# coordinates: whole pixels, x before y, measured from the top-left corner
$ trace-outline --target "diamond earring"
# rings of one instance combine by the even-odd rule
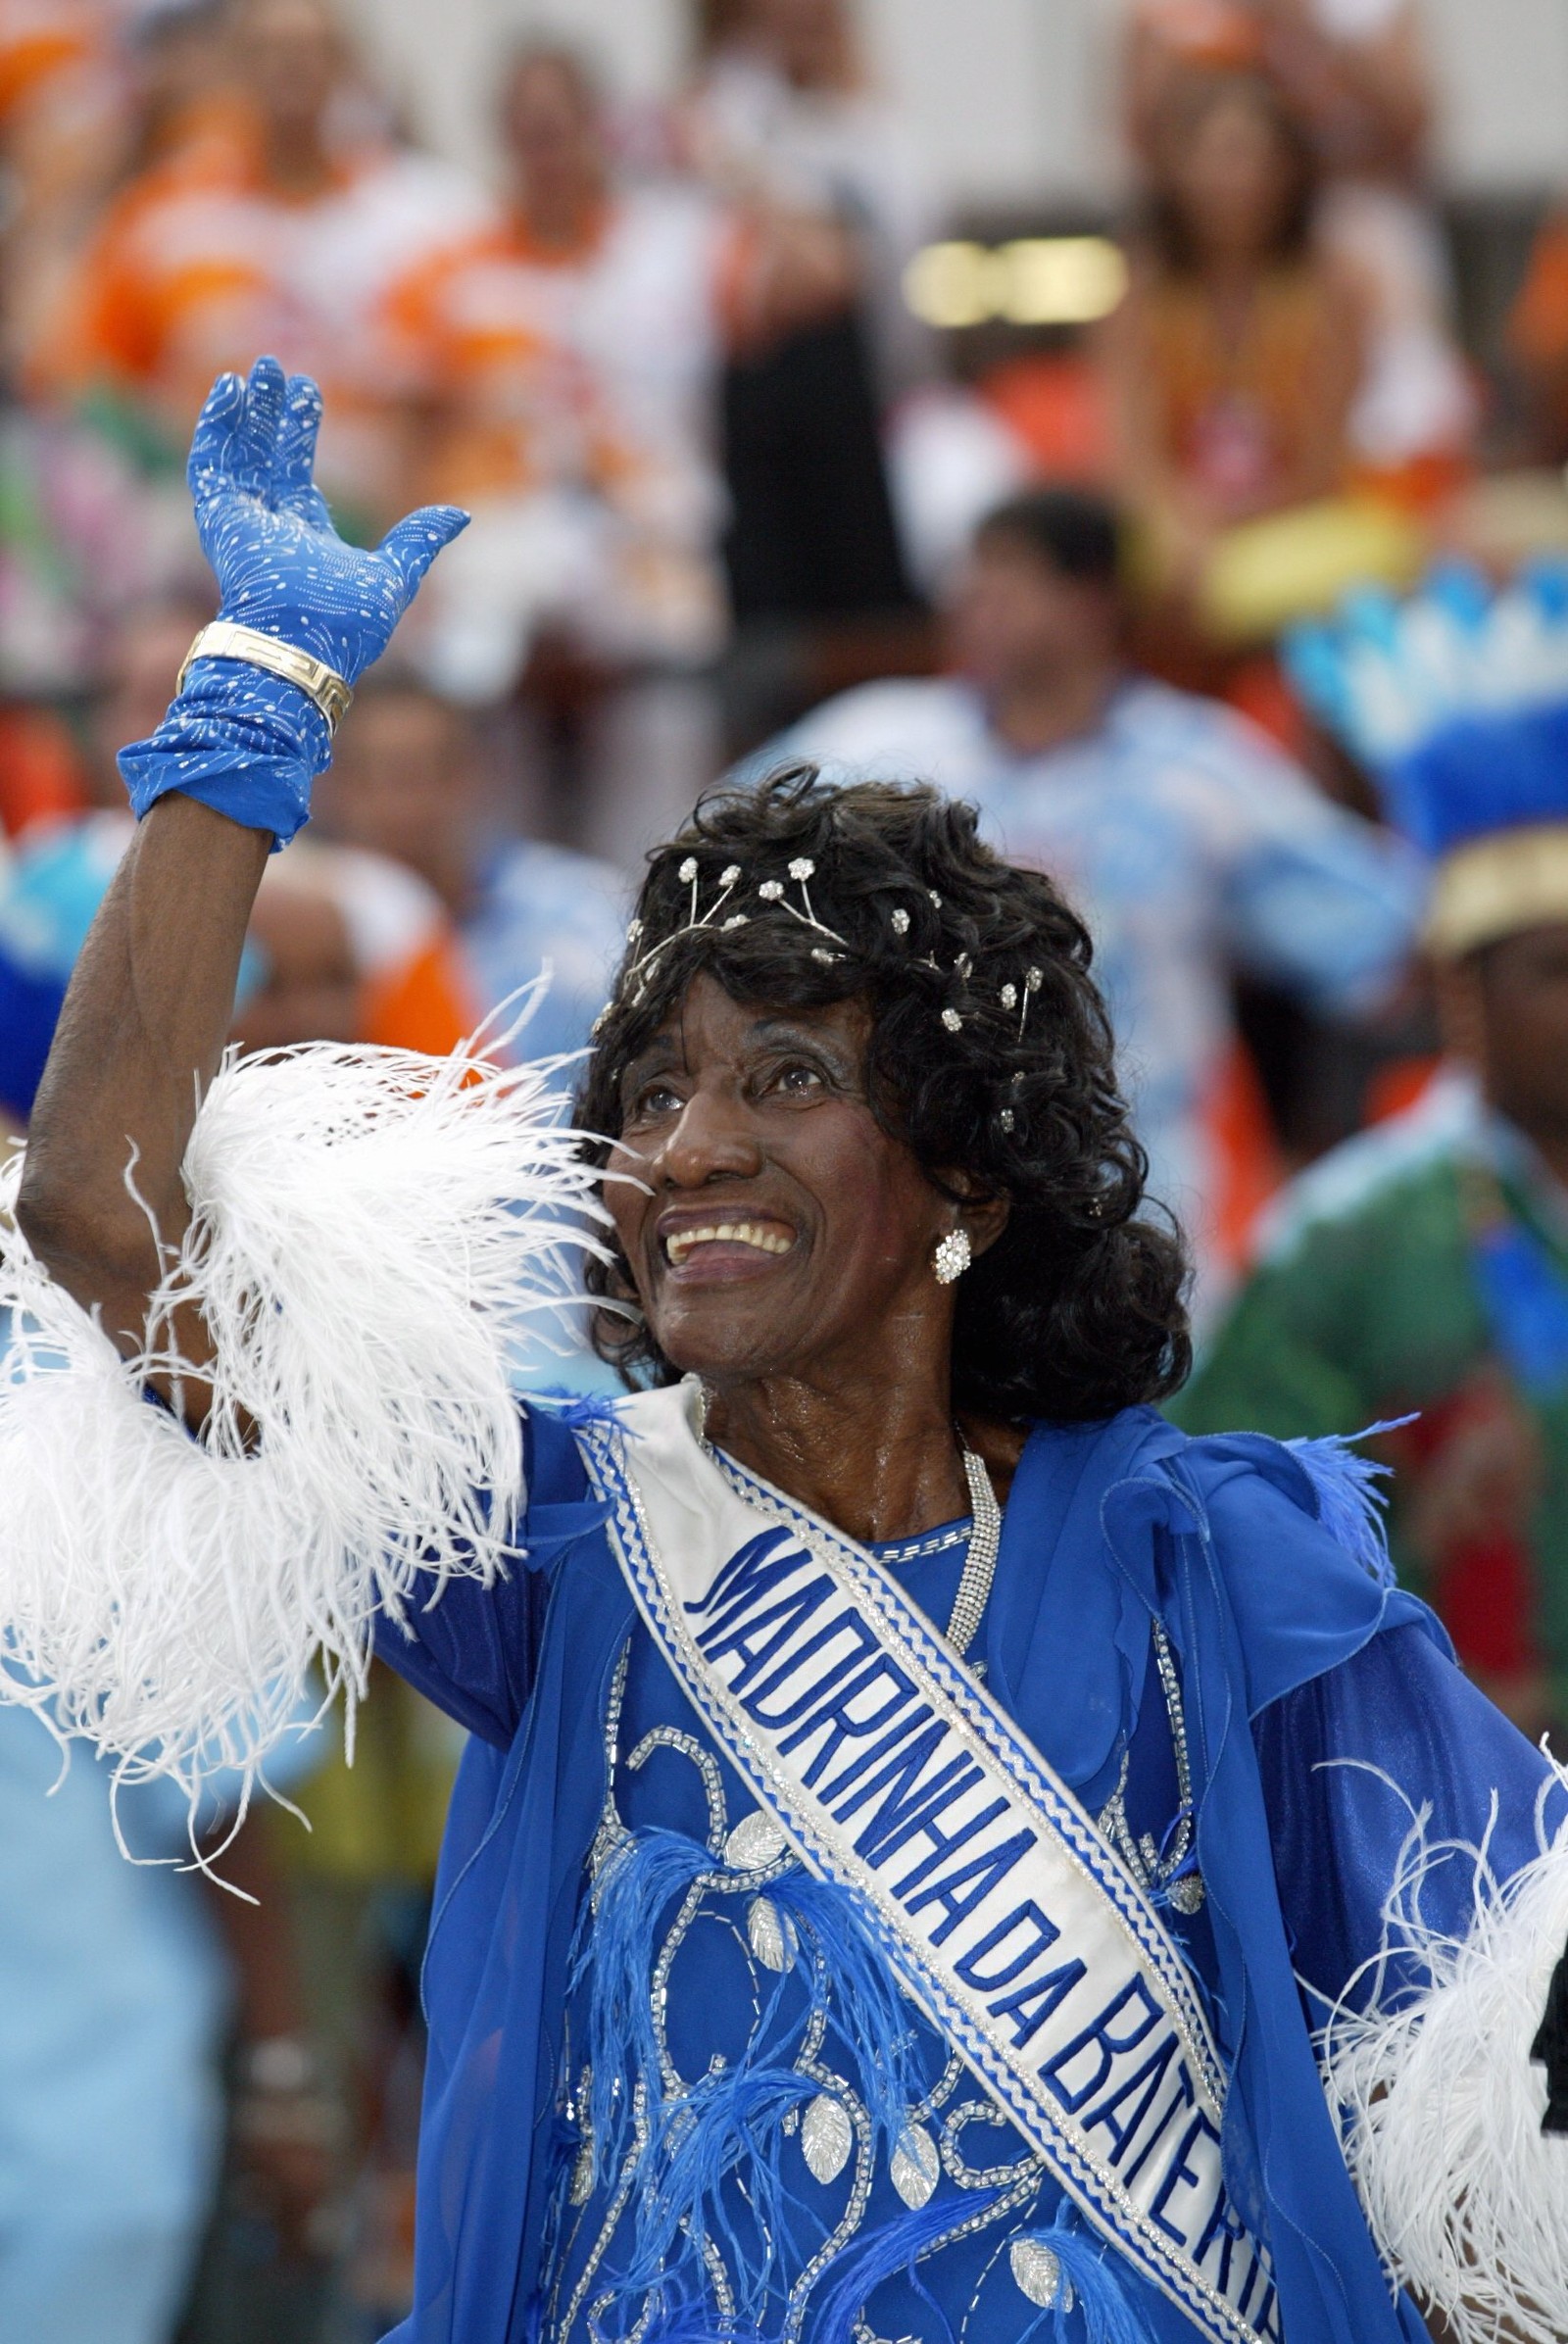
[[[967,1231],[959,1227],[941,1238],[934,1249],[933,1266],[937,1281],[945,1286],[954,1283],[970,1267],[972,1250]]]

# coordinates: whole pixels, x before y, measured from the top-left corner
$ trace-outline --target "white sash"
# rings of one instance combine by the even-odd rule
[[[1277,2344],[1282,2331],[1268,2256],[1232,2204],[1220,2169],[1225,2075],[1190,1974],[1152,1908],[1063,1785],[873,1555],[759,1480],[722,1471],[700,1441],[695,1387],[640,1394],[580,1434],[621,1568],[656,1643],[722,1750],[812,1872],[843,1889],[910,1993],[1091,2221],[1216,2344]]]

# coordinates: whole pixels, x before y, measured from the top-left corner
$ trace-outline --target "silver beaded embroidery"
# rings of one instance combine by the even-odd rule
[[[911,2210],[917,2210],[927,2203],[935,2190],[941,2172],[940,2155],[934,2138],[923,2125],[911,2123],[901,2137],[891,2160],[890,2173],[893,2184],[899,2195]]]
[[[1117,1785],[1097,1819],[1098,1827],[1145,1893],[1168,1900],[1177,1912],[1190,1917],[1201,1908],[1206,1893],[1201,1877],[1196,1870],[1184,1871],[1195,1838],[1191,1765],[1179,1675],[1168,1635],[1157,1619],[1152,1629],[1154,1657],[1172,1736],[1178,1794],[1178,1821],[1167,1851],[1163,1855],[1151,1834],[1135,1835],[1127,1816],[1124,1799],[1131,1755],[1124,1748]]]
[[[830,2094],[820,2093],[808,2104],[801,2124],[801,2144],[806,2163],[818,2183],[825,2186],[836,2180],[848,2163],[854,2144],[854,2127],[842,2101]]]
[[[1009,2262],[1015,2283],[1028,2300],[1044,2309],[1058,2308],[1064,2314],[1073,2309],[1074,2293],[1062,2271],[1058,2255],[1039,2237],[1023,2236],[1012,2241],[1009,2250]]]

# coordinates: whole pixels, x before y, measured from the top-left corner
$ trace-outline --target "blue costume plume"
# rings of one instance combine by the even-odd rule
[[[1384,1513],[1387,1500],[1384,1486],[1391,1469],[1379,1461],[1361,1457],[1350,1441],[1337,1435],[1313,1439],[1297,1439],[1284,1443],[1309,1476],[1316,1499],[1318,1518],[1329,1535],[1382,1586],[1394,1586],[1395,1574],[1388,1548]],[[1354,1438],[1363,1439],[1394,1427],[1375,1424]]]
[[[1536,563],[1496,595],[1479,572],[1456,562],[1435,566],[1421,591],[1402,604],[1370,589],[1347,598],[1336,619],[1296,628],[1285,646],[1288,670],[1302,701],[1375,775],[1391,821],[1436,861],[1494,833],[1568,823],[1568,562]]]

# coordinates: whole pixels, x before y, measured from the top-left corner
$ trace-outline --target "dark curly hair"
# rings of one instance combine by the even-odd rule
[[[867,1089],[878,1122],[909,1146],[933,1184],[961,1203],[951,1177],[961,1172],[980,1194],[1009,1198],[1007,1224],[957,1287],[953,1374],[956,1406],[990,1417],[1094,1420],[1172,1392],[1190,1369],[1185,1252],[1174,1227],[1141,1218],[1147,1166],[1115,1083],[1111,1029],[1090,970],[1090,936],[1047,877],[1008,865],[978,838],[976,811],[927,786],[828,783],[813,765],[793,765],[751,787],[722,786],[701,803],[686,829],[651,855],[624,963],[595,1041],[575,1111],[603,1162],[619,1129],[621,1076],[704,970],[739,1002],[812,1007],[863,996],[871,1012]],[[609,1307],[595,1312],[595,1347],[631,1382],[670,1382],[674,1373],[639,1318]],[[615,1255],[589,1268],[590,1291],[622,1303],[634,1293],[627,1263]],[[788,866],[806,858],[814,927],[783,908],[806,901]],[[740,872],[718,909],[730,865]]]

